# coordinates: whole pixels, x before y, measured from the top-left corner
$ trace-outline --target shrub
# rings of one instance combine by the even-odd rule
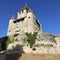
[[[35,43],[37,34],[37,32],[32,33],[34,34],[30,33],[26,33],[27,37],[28,37],[27,41],[30,46],[31,49]]]

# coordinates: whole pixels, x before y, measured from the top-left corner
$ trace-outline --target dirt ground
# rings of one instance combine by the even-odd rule
[[[60,54],[39,54],[41,55],[35,54],[25,54],[25,53],[21,55],[19,54],[15,54],[7,55],[7,59],[5,60],[60,60]]]
[[[55,54],[57,55],[51,54],[43,54],[39,55],[35,54],[37,55],[31,54],[23,54],[21,58],[18,59],[21,60],[60,60],[60,54]]]

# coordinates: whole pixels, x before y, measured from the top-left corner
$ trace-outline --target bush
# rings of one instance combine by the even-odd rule
[[[32,33],[34,34],[30,33],[26,33],[27,37],[28,37],[27,41],[30,46],[31,49],[35,43],[37,34],[37,32]]]

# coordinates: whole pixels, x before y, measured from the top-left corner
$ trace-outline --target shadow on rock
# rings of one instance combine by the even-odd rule
[[[6,60],[17,60],[22,56],[23,50],[22,45],[17,44],[15,48],[14,46],[12,50],[8,50],[6,56]]]

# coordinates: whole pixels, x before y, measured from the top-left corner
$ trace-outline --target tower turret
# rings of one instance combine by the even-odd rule
[[[13,21],[15,20],[13,16],[12,16],[10,20],[9,21],[8,31],[7,35],[12,35],[14,33],[12,29],[14,28],[14,24]]]

